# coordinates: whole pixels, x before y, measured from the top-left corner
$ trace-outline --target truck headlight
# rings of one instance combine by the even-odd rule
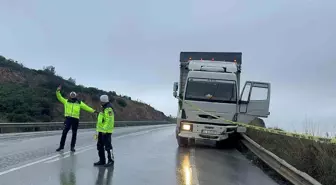
[[[182,126],[183,131],[184,130],[190,131],[191,129],[191,125],[185,124]]]
[[[181,126],[182,130],[187,131],[192,131],[192,124],[190,123],[185,122],[181,122]]]

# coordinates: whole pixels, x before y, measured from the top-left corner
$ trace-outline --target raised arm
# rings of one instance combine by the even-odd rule
[[[88,112],[93,113],[96,111],[94,109],[87,105],[83,102],[81,102],[80,105],[81,109],[82,109]]]
[[[59,101],[64,104],[67,102],[67,101],[68,100],[63,97],[62,96],[60,92],[60,89],[57,89],[56,92],[56,96]]]

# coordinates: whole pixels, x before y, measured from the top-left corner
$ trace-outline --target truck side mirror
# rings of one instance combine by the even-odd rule
[[[176,99],[177,96],[178,84],[178,83],[179,82],[174,82],[173,89],[173,95]]]
[[[173,92],[177,92],[178,88],[178,82],[174,82],[173,88]]]

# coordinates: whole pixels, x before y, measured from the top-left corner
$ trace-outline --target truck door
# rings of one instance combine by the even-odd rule
[[[270,99],[270,93],[271,85],[270,83],[262,82],[250,81],[246,81],[242,93],[240,97],[239,106],[239,112],[248,115],[267,118],[270,113],[269,111]]]

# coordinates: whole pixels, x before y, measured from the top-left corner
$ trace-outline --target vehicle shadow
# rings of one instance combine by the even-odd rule
[[[227,139],[217,143],[213,141],[207,141],[197,140],[193,142],[190,143],[188,147],[191,148],[195,148],[211,150],[235,150],[239,144],[240,138],[239,136],[234,136]]]

